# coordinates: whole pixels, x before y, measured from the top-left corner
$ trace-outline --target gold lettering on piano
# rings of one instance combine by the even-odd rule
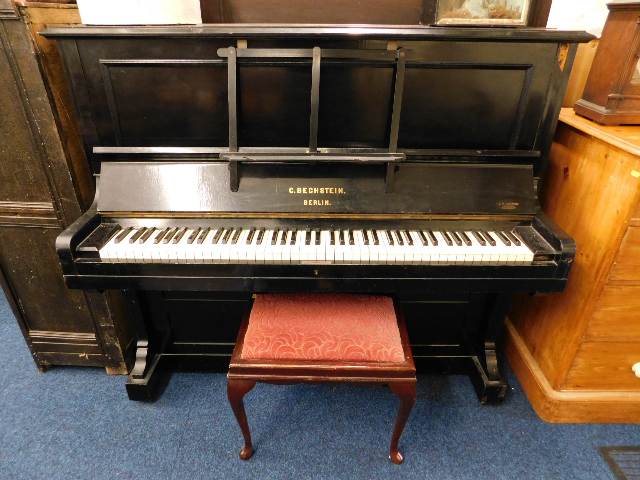
[[[345,187],[329,186],[324,186],[320,187],[312,186],[291,186],[287,188],[290,195],[304,195],[308,196],[313,195],[346,195]],[[303,198],[303,206],[331,206],[333,202],[329,199],[317,198]]]
[[[515,201],[500,201],[498,202],[497,203],[498,207],[503,210],[514,210],[518,208],[520,204],[519,202]]]
[[[288,188],[288,194],[307,195],[311,194],[320,195],[342,195],[346,194],[344,187],[292,187],[294,186]]]

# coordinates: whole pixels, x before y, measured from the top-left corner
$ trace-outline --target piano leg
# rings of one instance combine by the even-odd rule
[[[136,343],[134,364],[129,374],[126,386],[127,393],[130,400],[145,401],[154,401],[160,394],[169,379],[169,372],[161,367],[161,355],[156,352],[153,341],[149,338],[138,296],[135,291],[125,290],[123,293],[127,301],[130,317],[135,329]]]
[[[492,403],[498,403],[504,400],[508,386],[501,373],[498,360],[496,344],[502,332],[505,318],[511,304],[511,295],[498,293],[492,295],[489,299],[489,307],[487,313],[486,328],[483,341],[476,356],[472,357],[472,366],[469,374],[481,404]]]

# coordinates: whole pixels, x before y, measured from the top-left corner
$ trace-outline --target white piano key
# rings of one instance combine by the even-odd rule
[[[428,263],[428,259],[425,261],[425,256],[426,252],[420,236],[417,231],[411,230],[407,232],[412,240],[413,244],[410,248],[411,252],[412,264],[419,264]]]
[[[274,255],[273,257],[273,252],[272,239],[275,233],[273,229],[265,230],[263,241],[262,257],[263,255],[263,263],[268,264],[273,263]]]
[[[340,230],[332,230],[331,235],[333,236],[334,244],[332,247],[333,253],[333,263],[340,264],[344,262],[344,248],[340,244]],[[331,245],[329,248],[331,249]]]
[[[356,247],[358,251],[359,260],[361,264],[366,264],[370,263],[369,245],[365,245],[365,237],[366,233],[362,230],[355,230],[354,233]]]
[[[332,231],[328,230],[321,230],[321,245],[320,247],[322,251],[322,260],[328,263],[335,263],[335,246],[331,245]]]
[[[366,230],[366,234],[368,238],[369,242],[368,248],[369,260],[370,263],[375,264],[379,263],[379,246],[375,244],[375,238],[372,230]]]

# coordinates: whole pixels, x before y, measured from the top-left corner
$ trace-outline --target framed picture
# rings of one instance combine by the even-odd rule
[[[436,24],[441,25],[506,26],[526,26],[527,22],[531,0],[437,0]]]

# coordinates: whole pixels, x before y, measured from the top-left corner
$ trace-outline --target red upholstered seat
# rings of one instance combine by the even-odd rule
[[[400,362],[405,360],[392,299],[388,297],[344,294],[261,294],[256,296],[250,316],[241,354],[242,359],[301,360]]]

